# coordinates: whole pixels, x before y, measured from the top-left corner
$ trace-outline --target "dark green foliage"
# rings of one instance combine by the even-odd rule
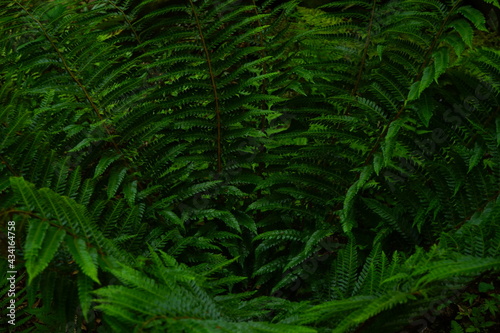
[[[457,1],[419,0],[391,1],[332,1],[316,12],[300,7],[298,2],[200,1],[41,1],[1,0],[0,5],[0,226],[7,235],[8,221],[16,221],[17,327],[28,332],[64,332],[84,325],[88,331],[111,332],[349,332],[398,332],[428,311],[429,304],[450,298],[489,272],[500,269],[500,98],[500,52],[477,41],[476,35],[489,32],[481,11]],[[2,295],[10,288],[3,274]],[[2,272],[7,272],[9,261],[2,261]],[[2,258],[8,245],[2,237]],[[9,299],[0,301],[5,310]]]

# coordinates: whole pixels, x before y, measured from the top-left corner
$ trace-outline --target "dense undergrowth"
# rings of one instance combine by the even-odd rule
[[[2,313],[8,313],[9,270],[16,270],[15,326],[2,316],[2,326],[17,332],[381,332],[416,331],[432,324],[439,310],[462,303],[461,312],[439,328],[459,332],[472,326],[462,326],[464,294],[482,293],[483,320],[495,323],[499,284],[495,277],[500,267],[500,99],[500,53],[494,42],[484,42],[496,32],[479,10],[455,0],[334,1],[317,10],[303,8],[298,1],[274,2],[193,0],[186,2],[146,1],[2,0],[0,4],[0,209],[2,257]],[[497,0],[490,0],[491,8],[499,8]]]

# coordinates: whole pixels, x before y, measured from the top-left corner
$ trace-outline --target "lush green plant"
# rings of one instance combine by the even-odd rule
[[[0,132],[1,229],[7,231],[8,221],[16,221],[17,326],[25,331],[62,332],[85,327],[88,331],[215,332],[344,332],[356,329],[368,332],[398,331],[426,312],[430,304],[455,294],[487,271],[500,269],[500,116],[500,50],[478,45],[473,34],[487,29],[481,12],[456,0],[334,1],[324,6],[325,12],[297,9],[298,2],[189,0],[184,4],[153,0],[43,1],[0,0]],[[10,288],[3,276],[2,295]],[[2,272],[8,272],[9,261],[2,261]],[[0,302],[6,309],[8,298]]]
[[[470,290],[474,293],[466,292],[462,294],[458,307],[458,312],[451,324],[452,332],[487,332],[490,330],[498,330],[494,326],[499,324],[495,320],[498,316],[500,309],[500,294],[497,293],[493,284],[491,283],[480,282],[478,285],[476,290]]]

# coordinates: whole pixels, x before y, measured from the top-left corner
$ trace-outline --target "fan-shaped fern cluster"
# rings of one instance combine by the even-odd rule
[[[41,1],[0,1],[0,176],[2,230],[7,234],[8,220],[16,223],[17,330],[29,332],[63,332],[82,328],[102,332],[321,332],[332,331],[397,332],[425,313],[432,302],[443,300],[500,266],[500,147],[500,51],[477,44],[474,38],[479,31],[488,31],[482,13],[455,0],[331,1],[319,12],[298,8],[299,2],[190,0],[181,4],[153,0]],[[1,295],[7,295],[9,284],[4,275]],[[10,300],[4,296],[0,303],[4,312]],[[2,274],[7,274],[9,261],[2,261]]]

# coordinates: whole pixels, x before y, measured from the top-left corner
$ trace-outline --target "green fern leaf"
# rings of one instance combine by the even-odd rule
[[[93,289],[92,282],[87,275],[82,274],[78,274],[77,285],[78,291],[78,295],[82,312],[85,320],[88,320],[89,311],[91,307],[92,299],[91,293]]]
[[[418,280],[415,288],[420,288],[434,281],[444,280],[456,276],[465,276],[478,274],[489,269],[493,269],[497,270],[500,269],[500,258],[481,258],[465,256],[456,261],[449,260],[436,263],[427,268],[430,272]]]
[[[46,233],[49,227],[49,224],[45,222],[40,222],[38,223],[31,223],[29,226],[28,232],[26,240],[25,252],[24,256],[26,261],[31,261],[35,260],[39,253],[42,248],[43,241]]]
[[[11,185],[14,190],[19,193],[29,210],[33,210],[38,209],[44,216],[51,217],[52,216],[42,203],[39,195],[34,188],[34,186],[25,181],[22,177],[11,177],[10,180]]]
[[[307,237],[308,239],[304,248],[300,253],[290,260],[290,261],[283,269],[284,272],[298,265],[309,258],[314,251],[318,244],[323,238],[327,237],[332,234],[332,230],[316,230],[312,235]]]
[[[420,96],[420,98],[413,104],[416,109],[418,115],[423,124],[427,127],[429,126],[430,119],[432,118],[434,109],[436,108],[434,99],[431,97],[429,93],[425,92]]]
[[[467,173],[471,173],[470,172],[475,166],[477,166],[483,156],[484,152],[481,147],[477,144],[476,144],[474,148],[470,159],[468,162],[469,165]]]
[[[408,96],[406,99],[407,101],[411,101],[416,100],[419,98],[419,94],[421,81],[415,81],[411,86],[409,91]]]
[[[130,206],[134,206],[136,199],[138,182],[135,180],[133,181],[126,182],[123,188],[124,195],[126,199]]]
[[[463,6],[458,9],[459,14],[460,13],[472,23],[478,29],[482,31],[488,31],[485,25],[486,22],[484,17],[482,13],[478,10],[470,6]]]
[[[96,178],[103,174],[110,165],[114,162],[120,158],[120,156],[119,155],[111,154],[106,154],[105,156],[100,159],[98,164],[95,169],[94,178]]]
[[[458,19],[453,21],[448,24],[448,26],[454,28],[460,35],[464,43],[470,47],[472,47],[473,32],[472,28],[468,22],[462,19]]]
[[[500,4],[498,0],[483,0],[487,3],[491,4],[496,7],[499,8],[500,8]]]
[[[31,257],[30,260],[26,259],[26,267],[29,277],[28,282],[30,285],[34,278],[39,274],[47,267],[49,263],[53,258],[59,247],[63,239],[66,234],[64,230],[58,228],[50,227],[46,229],[46,230],[43,236],[43,240],[40,245],[41,249],[37,253],[36,257]],[[37,235],[35,237],[40,241],[40,230],[33,230]],[[37,221],[32,223],[34,224],[41,223]]]
[[[98,279],[98,271],[96,263],[97,259],[97,253],[94,247],[89,248],[85,240],[80,238],[75,238],[69,235],[65,238],[65,244],[66,244],[70,253],[77,264],[81,268],[83,273],[95,282],[100,283]]]
[[[362,168],[359,179],[350,187],[346,195],[344,202],[344,207],[341,213],[341,219],[342,227],[345,233],[349,233],[354,226],[354,220],[352,216],[352,208],[354,204],[353,200],[358,192],[364,185],[368,181],[372,174],[373,170],[373,165],[368,165]]]
[[[446,42],[454,49],[456,55],[460,58],[462,54],[465,49],[466,45],[462,39],[457,35],[447,35],[442,39]]]
[[[348,313],[367,306],[372,301],[377,298],[374,296],[356,296],[348,299],[326,302],[312,307],[306,310],[305,313],[300,316],[299,322],[303,323],[318,322],[323,322],[328,321],[333,319],[331,318],[338,318],[339,315],[344,316],[344,314]]]
[[[449,52],[448,48],[444,47],[440,47],[437,51],[433,53],[434,65],[434,80],[437,84],[438,82],[438,78],[444,73],[445,73],[448,68],[449,60]]]
[[[116,166],[118,167],[112,169],[110,177],[109,177],[107,189],[108,199],[110,199],[115,196],[115,195],[124,179],[127,173],[127,168],[123,167],[120,167]]]
[[[396,291],[391,291],[384,295],[373,300],[364,307],[353,312],[345,317],[335,328],[332,332],[339,333],[348,331],[351,327],[356,326],[364,322],[383,311],[390,309],[398,305],[406,303],[407,301],[417,299],[412,294]]]
[[[389,126],[382,148],[384,164],[386,166],[390,165],[393,153],[396,143],[396,137],[399,131],[403,124],[402,120],[398,119],[398,120],[392,122]]]

